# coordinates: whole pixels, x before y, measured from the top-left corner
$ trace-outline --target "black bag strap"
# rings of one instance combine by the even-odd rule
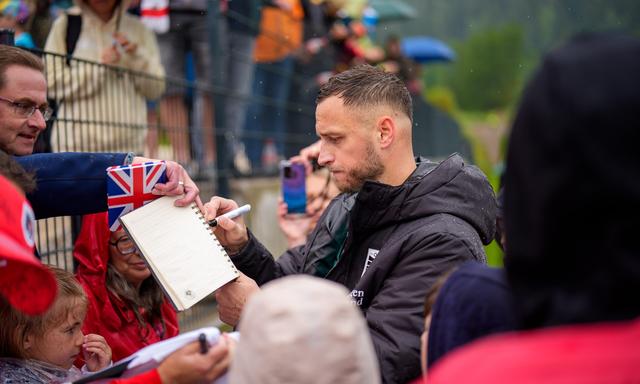
[[[74,53],[81,29],[82,23],[82,19],[81,15],[75,15],[67,14],[67,19],[68,21],[65,40],[66,42],[66,64],[70,66],[70,61],[73,54]]]

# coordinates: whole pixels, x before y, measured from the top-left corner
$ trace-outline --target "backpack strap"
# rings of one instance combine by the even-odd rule
[[[68,21],[65,40],[66,42],[66,63],[69,67],[70,61],[75,50],[81,29],[82,23],[82,19],[81,15],[75,15],[67,14],[67,19]]]

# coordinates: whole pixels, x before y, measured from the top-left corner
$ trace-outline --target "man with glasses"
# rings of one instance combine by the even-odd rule
[[[59,153],[31,155],[37,138],[45,128],[46,122],[52,116],[52,110],[47,104],[47,84],[45,79],[43,62],[36,56],[24,50],[12,46],[0,45],[0,150],[15,156],[22,167],[35,174],[38,188],[27,196],[38,219],[47,217],[86,214],[107,210],[105,169],[109,166],[152,161],[142,157],[137,157],[132,153]],[[198,195],[199,190],[182,166],[172,161],[167,161],[167,183],[156,185],[155,192],[159,194],[176,195],[185,194],[184,198],[177,200],[176,204],[182,206],[187,205],[194,201],[201,205]]]
[[[42,62],[35,56],[16,48],[12,50],[2,49],[0,53],[0,147],[9,153],[20,156],[31,154],[37,137],[46,128],[46,120],[51,117],[52,111],[47,104],[46,94],[47,84],[43,73],[44,69]]]

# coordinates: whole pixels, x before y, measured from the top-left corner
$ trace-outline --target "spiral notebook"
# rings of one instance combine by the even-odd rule
[[[239,273],[224,249],[219,243],[213,232],[195,203],[188,207],[175,207],[174,202],[178,197],[165,196],[141,207],[119,218],[123,227],[137,246],[155,278],[176,309],[180,311],[186,310],[206,297],[220,287],[237,277]]]

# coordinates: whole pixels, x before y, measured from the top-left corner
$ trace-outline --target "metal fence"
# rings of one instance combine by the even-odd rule
[[[36,144],[36,152],[131,152],[148,157],[176,161],[182,164],[198,184],[204,199],[216,193],[229,195],[228,178],[248,178],[276,174],[278,159],[293,155],[301,148],[315,141],[313,105],[256,96],[253,88],[239,92],[229,77],[231,67],[244,65],[254,69],[253,56],[235,52],[224,46],[228,31],[214,27],[209,39],[218,43],[211,45],[212,62],[217,69],[207,81],[188,80],[184,77],[157,77],[150,74],[50,52],[34,51],[45,63],[48,86],[48,100],[55,113]],[[42,262],[70,270],[74,270],[73,247],[82,222],[82,217],[56,217],[37,221],[36,242]],[[210,320],[215,307],[210,298],[180,314],[181,329],[187,330],[201,325],[204,320]],[[293,71],[284,73],[276,68],[264,69],[292,89],[296,98],[301,84],[309,81]],[[267,130],[244,129],[247,124],[259,125],[269,118],[277,118],[296,129],[286,130],[279,135]],[[237,160],[246,143],[258,148],[260,157],[242,169]],[[247,123],[230,128],[235,113],[246,113]],[[213,12],[208,19],[220,27],[228,20]],[[231,14],[226,16],[244,22],[240,16]]]
[[[250,51],[235,49],[230,43],[233,38],[227,24],[230,20],[256,28],[251,22],[232,12],[222,15],[216,10],[216,0],[207,13],[212,70],[208,79],[189,80],[181,73],[163,77],[50,52],[33,51],[45,61],[48,84],[48,99],[55,112],[36,145],[36,152],[76,151],[81,152],[132,152],[149,157],[177,161],[183,165],[198,184],[204,199],[216,194],[228,196],[230,178],[248,178],[276,174],[278,159],[293,156],[303,147],[315,141],[314,101],[318,88],[318,74],[331,68],[335,63],[327,62],[323,52],[311,58],[300,49],[293,51],[286,67],[267,64],[256,64]],[[38,221],[36,229],[38,250],[43,262],[71,270],[75,267],[72,255],[74,241],[81,227],[81,217],[57,217]],[[415,124],[414,140],[417,151],[424,155],[440,155],[437,148],[421,149],[427,138],[430,144],[441,138],[445,146],[460,135],[457,126],[441,114],[418,100],[414,106],[418,119]],[[181,327],[186,330],[198,325],[212,310],[211,301],[206,301],[181,315]],[[285,85],[277,95],[259,87],[265,79],[259,76],[267,77],[271,83]],[[246,76],[257,75],[250,87],[237,85],[242,79],[242,67]],[[291,44],[277,35],[266,35],[281,44]]]

